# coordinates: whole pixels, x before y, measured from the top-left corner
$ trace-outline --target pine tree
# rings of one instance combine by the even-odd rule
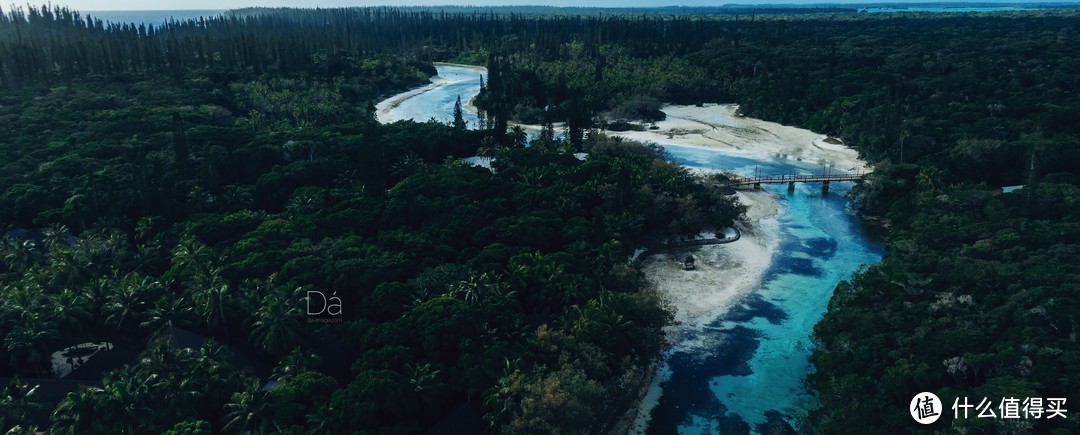
[[[460,95],[458,95],[453,111],[453,128],[456,130],[461,131],[466,129],[466,123],[463,118],[462,105]]]

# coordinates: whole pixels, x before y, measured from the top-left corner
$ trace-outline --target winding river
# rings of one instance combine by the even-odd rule
[[[710,314],[705,321],[677,324],[669,334],[673,347],[667,352],[656,383],[639,413],[639,424],[630,429],[637,433],[759,433],[796,425],[812,401],[803,388],[803,380],[810,371],[811,332],[824,313],[836,283],[847,278],[862,265],[879,262],[882,252],[881,241],[856,219],[844,194],[850,189],[850,183],[833,183],[829,193],[822,194],[819,184],[807,183],[788,193],[786,185],[765,186],[778,204],[778,214],[770,220],[772,255],[760,282],[755,283],[754,290],[728,309]],[[440,64],[433,84],[392,97],[377,105],[379,119],[384,122],[406,119],[449,121],[457,97],[468,103],[479,91],[482,68]],[[745,175],[760,174],[813,173],[821,170],[819,165],[778,157],[756,157],[717,150],[668,144],[657,141],[674,161],[691,168],[731,171]],[[476,124],[475,113],[465,114],[471,126]]]

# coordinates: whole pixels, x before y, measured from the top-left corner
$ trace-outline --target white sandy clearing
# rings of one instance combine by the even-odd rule
[[[684,326],[707,323],[728,310],[740,298],[756,289],[770,263],[776,243],[777,222],[773,219],[777,211],[776,201],[767,191],[739,191],[738,195],[741,202],[750,206],[747,220],[736,224],[741,234],[740,240],[730,243],[669,250],[656,253],[644,260],[642,268],[651,285],[656,286],[672,306],[676,308],[675,322]],[[686,271],[681,268],[681,261],[689,254],[695,257],[695,270]]]
[[[656,253],[644,260],[642,268],[650,284],[656,286],[660,292],[676,310],[675,325],[667,329],[668,338],[673,347],[684,351],[690,348],[705,345],[691,338],[689,342],[679,331],[700,330],[718,315],[725,312],[758,287],[770,263],[778,242],[779,225],[776,219],[778,204],[770,192],[749,190],[736,192],[740,201],[749,206],[746,219],[735,224],[741,234],[740,240],[731,243],[672,250]],[[662,395],[662,383],[670,379],[671,372],[664,358],[648,380],[648,385],[641,394],[638,405],[633,407],[617,428],[618,433],[644,434],[651,419],[651,412],[657,405]],[[685,272],[681,267],[681,260],[688,254],[695,256],[695,270]]]
[[[698,330],[732,307],[743,297],[756,290],[769,266],[778,242],[779,224],[776,219],[778,203],[771,193],[763,190],[744,190],[736,192],[739,200],[749,207],[745,219],[735,224],[742,236],[739,240],[731,243],[672,250],[656,253],[644,260],[642,268],[650,284],[656,286],[660,292],[676,310],[675,325],[667,329],[667,336],[673,347],[681,350],[706,345],[684,335],[679,331]],[[670,379],[671,373],[665,358],[648,380],[649,384],[640,396],[638,405],[633,407],[617,428],[618,433],[644,434],[651,418],[651,413],[662,396],[662,383]],[[680,262],[688,254],[695,256],[695,270],[683,271]]]
[[[646,142],[702,147],[769,157],[779,156],[819,164],[826,163],[838,170],[867,172],[868,166],[858,158],[858,152],[845,146],[825,143],[827,136],[804,129],[737,115],[739,106],[732,104],[707,104],[700,106],[668,105],[661,108],[668,118],[656,123],[657,130],[614,132],[608,134]]]

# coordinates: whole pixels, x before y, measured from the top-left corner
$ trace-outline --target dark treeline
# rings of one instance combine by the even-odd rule
[[[366,54],[399,52],[406,47],[415,47],[416,30],[430,23],[430,17],[387,10],[364,9],[339,11],[332,19],[289,19],[282,16],[219,17],[170,23],[160,27],[109,23],[62,8],[29,8],[3,13],[0,23],[3,86],[10,88],[21,84],[69,81],[75,77],[98,76],[122,81],[127,73],[162,73],[179,79],[192,69],[206,69],[226,74],[250,71],[255,73],[272,72],[279,75],[298,73],[329,77],[353,77],[367,68],[387,69],[384,65],[368,65],[372,60],[363,58]],[[388,31],[377,31],[373,23],[388,27]],[[396,83],[383,90],[400,88],[403,83]]]
[[[650,57],[655,53],[678,55],[698,50],[705,42],[750,22],[748,17],[740,24],[737,16],[730,21],[702,20],[691,15],[663,16],[644,15],[592,16],[528,16],[518,13],[501,14],[463,13],[417,9],[369,8],[300,10],[284,9],[254,9],[235,11],[223,16],[171,23],[158,27],[108,23],[61,8],[32,8],[9,11],[0,18],[5,43],[0,48],[3,61],[3,85],[8,87],[37,80],[59,80],[83,75],[154,71],[176,75],[194,68],[249,69],[279,73],[307,72],[348,73],[349,57],[380,53],[402,53],[422,61],[472,57],[482,62],[488,59],[476,53],[513,52],[533,62],[554,58],[566,53],[565,43],[580,40],[591,55],[603,44],[618,44],[635,56]]]
[[[405,11],[442,12],[454,14],[465,13],[470,14],[475,13],[491,15],[513,15],[529,17],[543,17],[566,16],[570,17],[591,16],[621,17],[646,15],[660,17],[686,16],[696,19],[708,18],[719,15],[794,14],[835,13],[854,13],[858,11],[853,5],[823,5],[757,5],[727,4],[726,5],[697,7],[689,6],[641,7],[597,7],[517,6],[403,6],[394,8]],[[238,10],[239,13],[260,8]]]

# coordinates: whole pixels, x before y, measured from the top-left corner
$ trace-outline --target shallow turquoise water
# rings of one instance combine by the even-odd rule
[[[758,290],[727,312],[715,313],[715,318],[698,325],[683,325],[674,333],[692,346],[675,346],[666,358],[670,379],[662,385],[662,395],[652,414],[647,433],[755,433],[764,422],[794,424],[795,417],[809,405],[809,396],[802,390],[803,380],[809,371],[810,333],[825,310],[835,285],[863,265],[880,261],[882,244],[859,224],[843,194],[850,189],[851,183],[832,183],[828,194],[821,194],[819,183],[802,183],[790,194],[785,184],[765,186],[778,197],[778,247]],[[759,174],[820,173],[823,167],[813,162],[729,154],[714,150],[662,144],[672,160],[688,167],[730,171],[744,175]],[[395,117],[425,120],[432,117],[448,123],[456,95],[472,97],[479,89],[479,76],[456,85],[444,87],[406,101],[394,110]],[[440,76],[452,80],[459,74],[477,75],[476,71],[439,65]],[[468,114],[470,122],[475,122],[475,114]]]
[[[803,389],[803,380],[811,369],[808,359],[811,350],[810,333],[823,314],[836,284],[864,264],[873,264],[880,260],[882,249],[877,237],[865,230],[849,209],[849,201],[842,195],[850,189],[851,183],[832,183],[829,194],[822,194],[819,183],[804,183],[788,193],[786,184],[765,186],[777,197],[780,207],[777,219],[779,226],[778,247],[758,291],[728,313],[716,313],[716,318],[696,331],[679,331],[693,341],[707,345],[676,346],[668,356],[671,378],[665,383],[659,405],[653,411],[648,433],[736,433],[759,432],[759,426],[769,420],[795,425],[796,416],[808,407],[810,398]],[[666,146],[673,160],[690,167],[728,170],[747,176],[759,170],[762,175],[820,172],[821,166],[777,158],[759,160],[728,155],[712,150]]]

